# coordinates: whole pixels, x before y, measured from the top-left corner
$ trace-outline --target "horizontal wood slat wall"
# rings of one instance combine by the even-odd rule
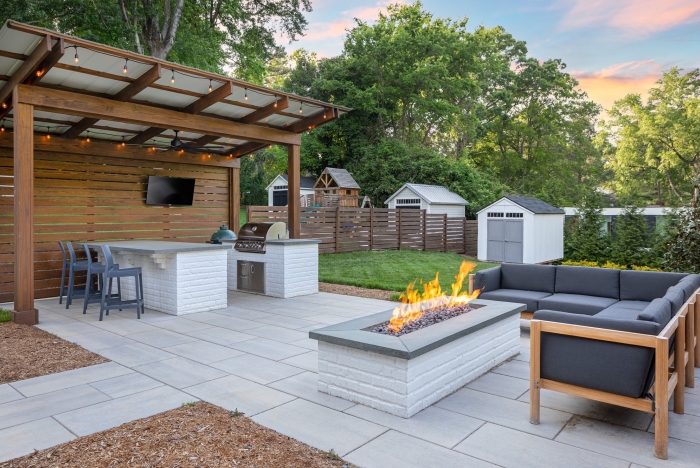
[[[314,238],[321,239],[320,252],[331,253],[371,250],[400,250],[404,249],[434,251],[450,251],[473,256],[477,256],[477,221],[463,218],[449,218],[441,214],[428,214],[423,210],[406,210],[371,208],[347,208],[343,207],[323,208],[307,208],[301,207],[301,238]],[[287,207],[247,206],[247,220],[254,222],[287,221]]]
[[[57,296],[60,283],[61,254],[57,244],[58,240],[73,242],[148,239],[164,239],[197,242],[207,241],[220,225],[229,223],[229,168],[223,167],[149,161],[43,151],[35,149],[35,161],[34,237],[35,243],[35,298]],[[14,259],[13,210],[13,148],[0,147],[0,302],[13,301],[13,263]],[[194,203],[192,207],[172,207],[147,206],[145,202],[147,183],[149,175],[196,178]],[[76,247],[77,252],[83,256],[82,248]]]

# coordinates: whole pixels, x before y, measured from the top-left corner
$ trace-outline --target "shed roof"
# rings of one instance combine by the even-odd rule
[[[10,20],[0,28],[0,94],[7,96],[6,91],[15,83],[29,83],[33,87],[51,90],[55,93],[67,92],[194,114],[293,133],[301,133],[336,118],[350,109],[249,83],[229,77],[184,66]],[[34,110],[35,133],[73,138],[89,136],[94,139],[139,144],[147,143],[169,147],[177,128],[158,128],[110,119],[110,115],[100,115],[100,119],[43,110]],[[266,141],[236,137],[181,131],[178,135],[182,141],[196,146],[217,145],[210,150],[238,157],[266,146]],[[0,118],[11,115],[11,94],[3,100],[8,106],[0,110]],[[12,118],[4,121],[4,127],[13,128]],[[46,48],[47,37],[51,52],[47,54],[39,49]],[[20,74],[23,78],[28,71],[30,78],[17,80]],[[36,66],[33,60],[43,58]],[[129,71],[122,72],[126,64]],[[79,62],[73,59],[79,55]]]
[[[329,174],[335,181],[339,188],[352,188],[359,189],[361,188],[348,171],[344,169],[326,167],[322,174],[325,173]]]
[[[384,204],[387,204],[399,194],[403,189],[408,188],[418,196],[431,204],[441,204],[462,205],[466,206],[468,203],[465,199],[442,186],[423,184],[418,184],[406,183],[386,200]]]
[[[535,214],[565,214],[564,210],[555,207],[537,198],[523,197],[506,196],[507,199],[530,211]]]
[[[315,178],[310,177],[300,176],[300,188],[307,189],[313,189],[315,183],[317,179]],[[288,181],[288,175],[286,174],[281,174],[281,177],[286,181]]]

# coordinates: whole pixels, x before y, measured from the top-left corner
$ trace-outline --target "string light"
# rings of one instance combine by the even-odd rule
[[[4,122],[5,120],[3,117],[2,122],[0,128],[0,132],[5,132],[5,126]]]
[[[121,145],[123,148],[125,145],[124,136],[122,136],[122,140]]]
[[[86,141],[88,142],[92,141],[90,139],[90,133],[88,129],[87,134],[87,136]]]
[[[128,57],[127,59],[126,57],[125,62],[123,69],[123,73],[126,74],[128,73]]]
[[[277,103],[278,99],[276,95],[275,98],[274,108],[277,108]]]
[[[303,103],[300,102],[300,104],[299,113],[302,114],[303,112],[303,108],[302,110]]]
[[[76,45],[75,50],[74,61],[77,65],[79,62],[78,48]]]
[[[326,110],[324,107],[323,118],[326,119],[327,117]]]
[[[49,126],[45,127],[47,128],[47,139],[51,140],[50,139],[51,137],[50,132],[50,128]]]
[[[175,74],[174,69],[171,69],[172,74],[170,82],[172,83],[170,84],[174,84],[175,82]]]
[[[208,80],[210,81],[208,89],[208,92],[211,93],[213,89],[212,88],[212,79]]]
[[[248,88],[243,88],[245,89],[245,93],[244,100],[246,101],[248,100],[247,89]]]
[[[4,101],[2,104],[2,108],[5,109],[7,108],[7,105]]]

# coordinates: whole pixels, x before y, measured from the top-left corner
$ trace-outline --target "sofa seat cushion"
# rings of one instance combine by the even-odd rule
[[[624,300],[621,300],[613,305],[613,307],[617,307],[637,310],[638,311],[644,310],[651,302],[649,301]]]
[[[600,312],[604,309],[619,301],[611,298],[574,294],[556,294],[538,301],[538,310],[544,309],[587,315],[594,315]]]
[[[551,294],[545,292],[504,289],[500,289],[480,294],[479,298],[483,299],[507,302],[521,303],[526,305],[526,310],[532,312],[537,310],[538,301],[550,295]]]
[[[652,380],[648,377],[653,370],[654,350],[649,348],[542,332],[541,343],[541,378],[636,398],[640,397],[650,388]],[[624,320],[595,316],[588,316],[541,310],[535,313],[533,319],[540,320],[651,335],[656,335],[662,330],[657,323],[638,320]]]
[[[602,318],[608,318],[622,320],[637,320],[639,315],[641,311],[639,310],[621,307],[615,304],[607,308],[596,314],[595,313],[595,317]]]
[[[535,291],[546,292],[550,294],[554,294],[555,284],[556,267],[551,265],[541,265],[523,264],[503,263],[501,266],[501,282],[500,287],[504,289]]]
[[[664,296],[668,288],[677,284],[684,279],[687,275],[683,273],[676,273],[645,271],[626,270],[620,270],[620,300],[631,300],[651,302],[653,300]]]
[[[555,286],[555,292],[559,293],[603,297],[618,300],[620,296],[620,270],[599,268],[567,266],[557,266]]]

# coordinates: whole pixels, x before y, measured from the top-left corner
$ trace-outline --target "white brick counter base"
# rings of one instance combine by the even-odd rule
[[[188,252],[143,254],[134,252],[113,250],[114,261],[119,264],[121,268],[138,267],[142,268],[145,307],[170,314],[180,315],[227,308],[227,250],[213,250]],[[135,299],[134,283],[133,279],[122,279],[122,292],[124,299]],[[112,289],[116,293],[116,280]]]
[[[519,353],[520,334],[518,313],[412,359],[404,359],[322,341],[318,341],[318,387],[319,391],[390,413],[404,418],[408,418],[482,375],[501,363]]]
[[[298,296],[318,293],[318,242],[310,242],[296,243],[294,240],[267,242],[265,254],[258,253],[240,252],[233,249],[228,251],[228,289],[237,291],[237,260],[261,262],[265,263],[265,295],[282,298],[289,298]]]

